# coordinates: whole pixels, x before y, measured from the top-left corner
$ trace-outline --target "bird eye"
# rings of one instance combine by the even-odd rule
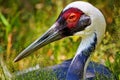
[[[68,22],[73,22],[77,20],[77,15],[75,13],[71,13],[68,18],[67,21]]]

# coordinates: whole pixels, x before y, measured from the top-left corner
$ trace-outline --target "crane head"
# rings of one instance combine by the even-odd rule
[[[95,32],[97,34],[97,38],[100,38],[98,39],[98,43],[100,42],[103,35],[104,34],[106,25],[104,17],[100,11],[89,3],[81,1],[75,1],[77,2],[73,2],[66,6],[62,11],[56,21],[50,28],[49,30],[44,33],[41,37],[36,40],[25,49],[16,57],[14,61],[18,61],[27,56],[33,52],[46,45],[50,43],[63,38],[69,36],[78,35],[82,37],[88,36],[93,33]]]

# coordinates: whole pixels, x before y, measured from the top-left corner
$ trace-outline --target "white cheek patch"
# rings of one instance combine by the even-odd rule
[[[80,31],[78,32],[77,32],[73,35],[77,35],[82,37],[83,34],[84,36],[85,32],[84,31]]]
[[[85,30],[74,33],[76,34],[73,35],[77,35],[81,37],[84,37],[93,33],[95,31],[91,29],[91,26],[89,26],[85,28]]]

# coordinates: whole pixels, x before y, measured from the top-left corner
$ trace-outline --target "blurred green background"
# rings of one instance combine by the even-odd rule
[[[42,67],[53,65],[57,64],[65,60],[73,57],[79,44],[81,39],[78,37],[71,37],[49,44],[46,46],[33,53],[33,54],[26,58],[16,63],[13,62],[14,58],[25,48],[31,43],[45,32],[55,21],[64,7],[71,2],[75,1],[77,0],[0,0],[0,58],[3,57],[4,62],[8,69],[11,73],[15,72],[19,70],[23,70],[36,65],[37,64],[38,64]],[[102,42],[98,48],[92,56],[91,60],[98,62],[105,65],[106,66],[116,75],[118,80],[120,80],[120,0],[95,0],[97,1],[89,0],[82,0],[89,2],[101,10],[104,15],[106,19],[107,25],[107,29]],[[6,79],[4,74],[3,69],[0,65],[0,80]]]

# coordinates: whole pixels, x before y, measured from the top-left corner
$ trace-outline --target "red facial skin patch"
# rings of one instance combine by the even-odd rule
[[[65,20],[66,20],[67,26],[69,29],[74,28],[78,22],[80,18],[83,13],[83,12],[76,8],[70,8],[64,12],[63,15],[62,15]]]

